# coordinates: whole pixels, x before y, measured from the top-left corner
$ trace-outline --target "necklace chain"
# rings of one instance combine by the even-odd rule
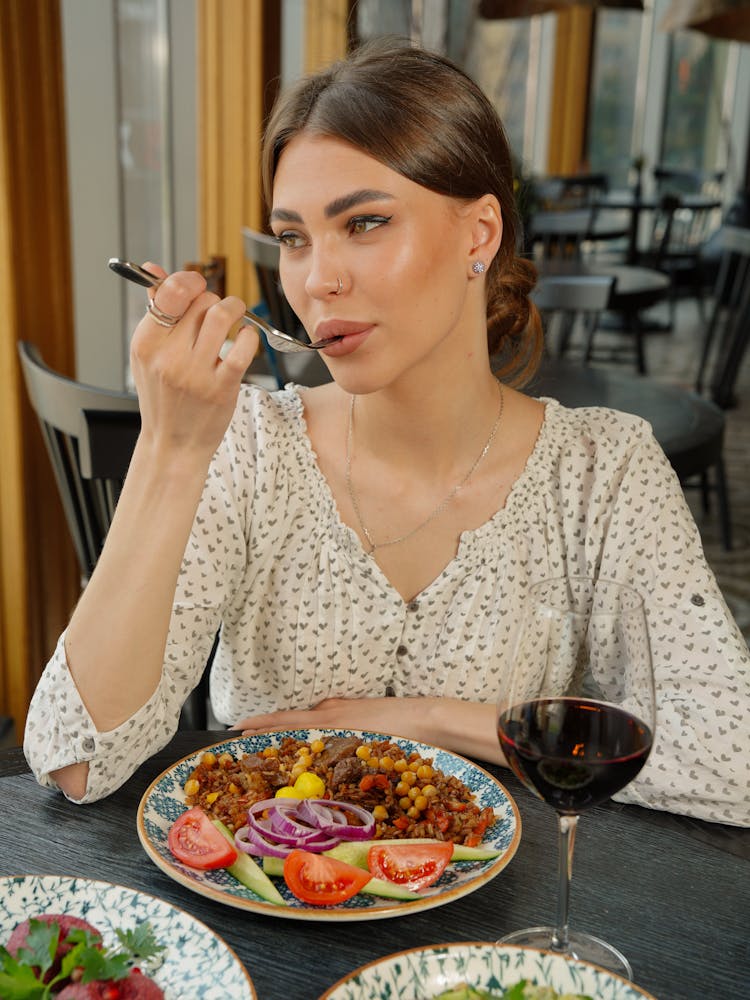
[[[345,476],[348,493],[362,532],[369,546],[367,554],[372,555],[379,549],[395,545],[408,539],[423,529],[443,512],[454,498],[465,486],[491,448],[502,418],[504,407],[504,393],[502,384],[498,382],[500,397],[499,411],[486,442],[478,456],[467,473],[451,491],[423,521],[414,528],[398,537],[381,542],[375,542],[364,522],[358,498],[353,485],[351,475],[351,466],[353,439],[355,396],[351,395],[348,423]]]

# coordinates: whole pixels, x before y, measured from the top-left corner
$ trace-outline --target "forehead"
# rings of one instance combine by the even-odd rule
[[[299,204],[291,205],[290,199],[299,202],[325,201],[350,188],[366,188],[397,196],[412,188],[421,191],[426,190],[350,143],[337,138],[316,135],[303,132],[292,139],[280,155],[273,185],[273,207],[299,208]]]

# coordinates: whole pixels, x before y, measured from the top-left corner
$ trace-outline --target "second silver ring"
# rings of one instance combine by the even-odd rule
[[[181,316],[173,316],[162,311],[156,304],[154,299],[149,299],[147,305],[147,310],[154,322],[163,327],[168,328],[172,328],[177,325],[182,318]]]

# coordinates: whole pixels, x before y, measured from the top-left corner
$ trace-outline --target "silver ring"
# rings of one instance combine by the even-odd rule
[[[333,293],[336,295],[340,295],[343,288],[343,283],[341,278],[337,276],[337,280],[338,284],[337,290]]]
[[[182,317],[168,314],[160,310],[153,299],[149,299],[147,305],[147,311],[150,315],[153,321],[159,325],[166,328],[172,328],[178,324]]]

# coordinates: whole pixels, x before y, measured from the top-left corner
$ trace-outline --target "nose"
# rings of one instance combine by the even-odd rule
[[[311,265],[305,283],[305,290],[311,298],[324,299],[341,294],[344,285],[341,265],[335,255],[320,249],[312,253]]]

